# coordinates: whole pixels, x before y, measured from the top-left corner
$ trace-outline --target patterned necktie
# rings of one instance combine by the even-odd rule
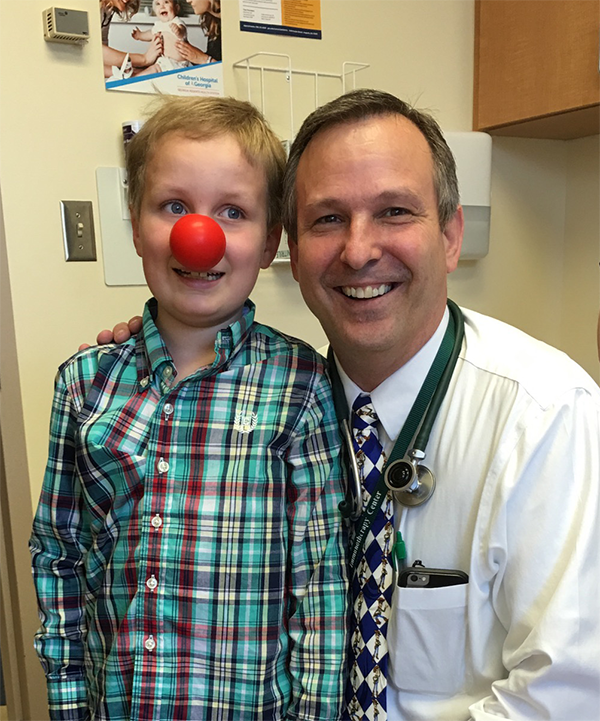
[[[386,637],[393,589],[393,574],[391,564],[391,554],[394,534],[392,494],[388,491],[367,535],[362,553],[352,580],[353,612],[352,616],[353,630],[351,641],[354,661],[350,671],[350,687],[348,691],[348,717],[352,720],[387,721],[386,689],[387,685],[388,650]],[[363,510],[367,505],[380,477],[385,460],[385,454],[378,438],[377,417],[369,395],[358,395],[353,407],[352,419],[353,441],[363,489]]]

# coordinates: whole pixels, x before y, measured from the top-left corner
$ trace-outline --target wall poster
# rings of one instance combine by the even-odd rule
[[[314,39],[321,39],[321,0],[240,0],[240,31],[287,35],[303,37]]]
[[[221,0],[99,0],[105,85],[107,89],[143,93],[160,93],[180,95],[223,96],[223,77],[221,43]]]

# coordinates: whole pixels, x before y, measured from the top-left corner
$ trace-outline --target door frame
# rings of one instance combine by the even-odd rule
[[[48,717],[44,674],[33,645],[34,635],[39,625],[36,600],[31,571],[31,562],[28,546],[33,516],[33,511],[17,350],[0,185],[0,488],[0,641],[8,716],[11,721],[46,721]]]

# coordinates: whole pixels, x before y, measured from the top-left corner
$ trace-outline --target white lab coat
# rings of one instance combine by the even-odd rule
[[[409,565],[419,558],[425,566],[463,570],[469,574],[469,584],[437,589],[395,588],[389,631],[390,667],[387,704],[389,721],[491,721],[495,719],[551,719],[555,721],[597,721],[600,714],[600,516],[600,390],[590,377],[564,354],[499,321],[465,310],[465,341],[452,380],[429,440],[425,464],[437,475],[437,489],[424,506],[408,509],[397,506],[397,522],[407,546]],[[387,450],[398,433],[437,350],[447,322],[447,314],[434,337],[414,358],[370,394],[385,431],[383,440]],[[350,405],[358,389],[343,376]]]

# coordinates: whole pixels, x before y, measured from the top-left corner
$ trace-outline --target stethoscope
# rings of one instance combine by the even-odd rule
[[[435,489],[436,481],[433,472],[422,463],[426,456],[426,450],[431,431],[448,388],[464,338],[464,320],[460,308],[448,298],[450,319],[446,333],[434,362],[407,420],[407,425],[414,410],[419,415],[418,403],[420,398],[430,398],[421,415],[422,419],[411,447],[406,453],[399,451],[399,437],[390,456],[383,469],[384,484],[393,494],[395,499],[406,507],[420,506],[430,499]],[[328,357],[333,389],[334,402],[344,441],[346,459],[350,472],[345,501],[340,504],[340,510],[344,518],[354,522],[360,518],[363,512],[361,479],[348,420],[348,408],[341,380],[330,347]],[[436,374],[436,363],[438,372],[434,390],[428,390],[426,386]]]

